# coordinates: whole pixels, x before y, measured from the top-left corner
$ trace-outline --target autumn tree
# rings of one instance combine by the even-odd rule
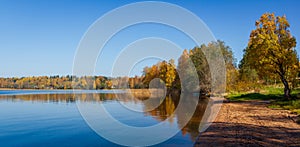
[[[143,71],[143,82],[146,87],[149,86],[150,83],[153,79],[158,78],[164,82],[166,86],[166,87],[170,89],[173,85],[174,80],[175,82],[176,74],[176,69],[175,65],[174,60],[171,59],[169,62],[165,61],[159,62],[157,64],[153,65],[150,67],[145,67]]]
[[[291,80],[295,79],[299,65],[299,60],[298,60],[295,48],[296,46],[296,39],[291,34],[289,28],[290,26],[285,16],[276,16],[272,13],[266,13],[261,16],[259,20],[255,22],[256,29],[251,32],[249,41],[248,46],[245,50],[243,60],[250,68],[255,69],[260,77],[265,76],[273,77],[275,75],[279,75],[280,79],[284,86],[284,95],[286,98],[290,98],[291,89],[290,84]]]
[[[176,71],[175,67],[174,60],[171,59],[169,62],[164,61],[159,64],[159,78],[165,82],[167,88],[170,88],[172,85],[175,79],[176,75]]]
[[[142,80],[144,85],[147,87],[148,87],[152,79],[153,80],[154,78],[158,78],[159,76],[159,70],[157,65],[153,65],[150,67],[145,67],[143,70],[143,80]]]
[[[107,77],[99,76],[85,76],[79,77],[67,75],[68,76],[61,76],[55,75],[57,76],[41,76],[25,77],[17,78],[19,77],[5,78],[1,78],[0,76],[0,88],[5,88],[26,89],[73,89],[71,88],[78,89],[99,89],[112,88],[111,82],[107,82],[108,78]],[[138,81],[137,84],[139,84]]]

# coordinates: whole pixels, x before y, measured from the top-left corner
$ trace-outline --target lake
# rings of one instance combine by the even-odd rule
[[[100,136],[90,128],[81,115],[78,109],[76,102],[80,101],[82,102],[103,105],[110,114],[117,120],[122,123],[130,126],[141,127],[151,126],[167,120],[166,124],[171,128],[178,129],[178,134],[165,141],[155,146],[177,146],[175,145],[193,146],[193,145],[199,134],[198,128],[207,105],[208,99],[200,99],[197,105],[196,110],[187,124],[182,123],[187,114],[174,112],[180,100],[179,96],[168,96],[164,99],[161,99],[157,108],[150,109],[152,106],[151,101],[145,102],[146,98],[131,98],[126,92],[121,90],[117,90],[113,92],[109,90],[99,90],[95,91],[83,90],[74,91],[52,90],[2,90],[0,93],[0,146],[119,146],[111,142]],[[112,133],[127,133],[125,132],[120,132],[112,126],[107,129]],[[120,104],[123,104],[143,111],[137,112],[129,109]],[[194,94],[189,97],[196,97]],[[102,114],[95,114],[100,116]]]

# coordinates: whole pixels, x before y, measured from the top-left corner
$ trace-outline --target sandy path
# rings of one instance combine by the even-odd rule
[[[222,107],[216,119],[212,125],[204,132],[200,135],[197,142],[194,146],[300,146],[300,124],[295,123],[296,115],[291,114],[288,110],[279,110],[267,108],[267,104],[264,102],[252,101],[250,102],[237,102],[223,103]]]

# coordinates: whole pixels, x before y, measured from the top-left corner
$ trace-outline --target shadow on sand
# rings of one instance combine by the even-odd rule
[[[194,146],[300,146],[300,129],[281,128],[275,127],[264,127],[256,125],[243,124],[235,123],[213,123],[210,127],[205,133],[201,134],[198,141]]]

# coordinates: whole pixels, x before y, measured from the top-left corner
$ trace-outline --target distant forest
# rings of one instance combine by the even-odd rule
[[[50,76],[11,78],[0,78],[0,88],[31,89],[118,89],[131,88],[135,89],[142,88],[149,88],[149,84],[153,88],[158,88],[165,87],[169,90],[175,89],[191,91],[200,90],[201,93],[210,93],[211,87],[211,72],[209,67],[214,65],[209,66],[206,57],[203,53],[207,53],[211,61],[221,59],[218,55],[222,54],[225,63],[226,73],[226,85],[220,85],[221,89],[226,88],[227,92],[255,91],[260,90],[262,86],[269,85],[281,86],[284,90],[284,97],[291,99],[291,89],[299,87],[300,68],[299,59],[296,50],[296,38],[291,34],[290,25],[285,16],[277,16],[273,13],[265,13],[254,23],[256,28],[250,32],[248,44],[244,50],[244,55],[238,66],[231,48],[220,40],[199,46],[189,50],[185,49],[179,58],[177,66],[174,64],[176,59],[172,59],[168,61],[161,61],[149,67],[144,67],[142,76],[128,77],[121,77],[87,76],[82,77],[70,76]],[[191,80],[195,74],[195,69],[199,80]],[[192,61],[194,69],[189,67],[189,62]],[[223,73],[223,69],[213,73]],[[184,73],[180,79],[178,73]],[[217,53],[214,51],[221,51],[221,53]],[[200,85],[195,87],[195,83]],[[185,86],[181,87],[184,82]]]
[[[116,77],[94,76],[84,76],[80,77],[68,75],[66,76],[50,76],[24,77],[0,78],[0,88],[27,89],[121,89],[130,88],[132,89],[149,88],[149,85],[154,86],[153,88],[159,88],[163,85],[168,89],[181,89],[181,85],[179,76],[177,71],[185,71],[181,73],[189,73],[188,70],[188,61],[192,61],[194,65],[198,75],[199,79],[199,87],[202,92],[208,93],[210,90],[210,76],[209,67],[203,52],[205,50],[210,50],[221,49],[225,59],[226,67],[229,69],[235,69],[235,60],[233,54],[230,47],[226,46],[224,42],[220,41],[213,42],[206,45],[201,45],[200,47],[196,47],[190,50],[184,50],[182,54],[178,60],[178,64],[176,68],[174,59],[167,61],[162,61],[155,64],[149,67],[144,67],[142,76],[128,77]],[[156,83],[151,83],[154,78],[161,79]],[[191,75],[184,75],[184,77],[188,77]]]
[[[236,61],[231,48],[225,44],[225,42],[219,40],[216,42],[212,42],[206,45],[202,45],[189,50],[185,49],[178,60],[178,65],[176,66],[173,59],[159,62],[149,67],[144,67],[142,75],[133,77],[116,77],[94,76],[84,76],[80,77],[68,75],[66,76],[42,76],[22,77],[0,78],[0,88],[21,89],[128,89],[126,88],[135,89],[149,88],[153,79],[160,78],[159,83],[156,83],[156,87],[160,89],[163,84],[169,90],[177,89],[178,90],[186,90],[181,88],[181,82],[178,73],[181,70],[186,72],[189,70],[186,65],[188,60],[192,61],[198,74],[200,93],[210,93],[211,85],[211,80],[209,66],[203,52],[205,50],[209,50],[220,49],[224,58],[226,70],[226,92],[239,91],[247,91],[259,89],[264,85],[273,85],[281,81],[280,77],[266,74],[260,74],[253,68],[248,65],[244,57],[240,64],[237,67]],[[288,82],[291,83],[291,87],[297,87],[299,81],[295,77]],[[190,77],[187,75],[182,78]]]
[[[117,89],[122,88],[118,86],[120,85],[124,86],[125,85],[129,82],[128,86],[130,86],[127,88],[143,88],[142,80],[141,77],[136,76],[131,78],[127,77],[109,78],[110,77],[98,76],[85,76],[79,77],[67,75],[68,76],[61,76],[58,75],[54,76],[41,76],[23,77],[19,78],[15,77],[9,78],[0,78],[0,88],[24,89],[79,89]]]

